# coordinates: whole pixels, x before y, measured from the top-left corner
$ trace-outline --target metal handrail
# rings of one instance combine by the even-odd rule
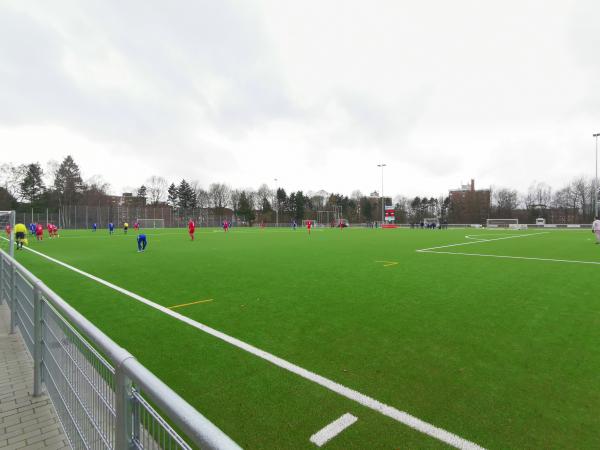
[[[132,356],[127,350],[118,345],[41,281],[21,264],[1,249],[0,258],[3,264],[7,263],[30,283],[39,294],[34,298],[42,297],[71,324],[109,360],[115,371],[116,414],[115,449],[130,448],[132,440],[131,425],[128,421],[132,407],[132,384],[140,388],[144,393],[174,425],[184,432],[186,437],[196,445],[210,449],[241,449],[236,443],[217,427]],[[13,298],[8,304],[14,309]],[[4,276],[5,272],[2,267],[0,276]],[[5,292],[3,280],[1,292]],[[42,363],[34,359],[34,365]],[[15,282],[13,276],[11,281],[11,285]],[[11,313],[11,321],[15,315]],[[11,296],[11,289],[7,294]],[[10,329],[14,329],[13,323]]]

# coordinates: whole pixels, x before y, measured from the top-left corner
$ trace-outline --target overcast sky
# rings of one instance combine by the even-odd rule
[[[273,186],[275,177],[288,190],[351,192],[381,190],[381,173],[376,164],[385,162],[385,195],[440,195],[474,177],[478,186],[508,186],[523,190],[535,179],[559,187],[577,175],[594,175],[594,132],[600,132],[600,1],[411,1],[295,0],[46,1],[3,0],[0,4],[0,162],[56,161],[71,153],[87,178],[98,174],[110,183],[115,193],[141,185],[151,174],[163,175],[170,181],[197,180],[205,186],[219,180],[236,187],[256,187],[263,182]]]

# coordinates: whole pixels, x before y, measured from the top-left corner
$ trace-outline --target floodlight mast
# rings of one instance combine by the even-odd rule
[[[376,166],[381,168],[381,184],[382,184],[381,188],[382,208],[382,226],[385,220],[385,210],[384,203],[385,201],[383,193],[383,185],[384,187],[383,180],[383,168],[387,166],[386,165],[385,163],[381,163]]]
[[[598,199],[598,193],[599,195],[598,188],[598,138],[600,135],[600,133],[596,133],[592,135],[595,139],[595,174],[594,193],[595,213],[596,218],[599,216]]]
[[[277,189],[278,191],[277,184],[278,180],[276,177],[274,180],[276,187],[275,197],[276,209],[275,207],[276,213],[276,228],[280,227],[279,226],[278,217],[279,201],[278,203]]]

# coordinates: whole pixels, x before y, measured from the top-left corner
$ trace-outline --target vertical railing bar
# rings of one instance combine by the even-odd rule
[[[33,289],[34,302],[33,323],[33,341],[34,383],[33,395],[37,397],[42,394],[41,378],[42,362],[42,304],[40,284],[42,282],[35,282]]]
[[[140,405],[135,396],[132,395],[132,411],[133,415],[132,420],[133,421],[132,426],[132,434],[133,438],[139,440],[140,431],[139,416]]]
[[[132,416],[132,381],[123,370],[122,363],[128,359],[134,357],[130,356],[115,367],[115,378],[116,384],[115,388],[116,394],[116,425],[115,429],[116,437],[116,441],[115,445],[117,449],[127,449],[131,448],[132,426],[131,422]]]
[[[4,300],[4,284],[5,272],[4,274],[5,265],[4,258],[2,254],[0,254],[0,305],[3,304]]]
[[[16,314],[16,267],[13,261],[11,264],[11,286],[10,297],[11,301],[10,306],[11,304],[10,317],[10,334],[15,334]]]

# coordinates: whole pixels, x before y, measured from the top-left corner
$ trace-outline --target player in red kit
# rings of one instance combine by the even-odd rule
[[[52,224],[51,227],[51,236],[54,238],[58,238],[58,227],[56,225]]]
[[[37,224],[36,227],[35,233],[36,235],[36,239],[39,240],[43,240],[43,227],[41,224]]]
[[[11,229],[10,224],[7,224],[5,228],[5,231],[8,238],[9,238],[11,233]]]
[[[188,223],[188,230],[191,240],[194,241],[195,225],[194,221],[191,218]]]
[[[308,231],[309,235],[311,233],[312,221],[308,220],[306,224],[307,226]]]

